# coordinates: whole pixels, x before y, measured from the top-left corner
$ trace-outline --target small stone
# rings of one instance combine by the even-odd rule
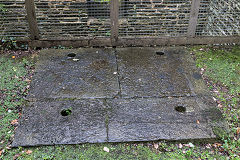
[[[110,151],[108,147],[104,147],[103,149],[104,151],[109,152]]]
[[[74,58],[73,61],[79,61],[79,59]]]
[[[154,148],[157,149],[159,148],[159,145],[156,143],[154,143]]]
[[[178,147],[179,147],[180,149],[184,146],[180,143]]]
[[[112,73],[115,75],[118,73],[116,72]]]

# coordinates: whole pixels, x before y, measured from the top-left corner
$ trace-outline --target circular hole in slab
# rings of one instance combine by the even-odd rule
[[[72,112],[71,109],[63,109],[61,112],[62,117],[63,116],[67,116],[71,115]]]
[[[162,51],[158,51],[157,50],[156,55],[163,55],[166,54]]]
[[[75,57],[77,55],[74,53],[69,53],[67,56],[71,58]]]
[[[175,109],[177,112],[181,112],[182,113],[186,112],[186,107],[179,105],[180,106],[176,106]]]

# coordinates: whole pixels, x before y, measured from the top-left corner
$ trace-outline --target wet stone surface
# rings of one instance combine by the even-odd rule
[[[180,58],[182,50],[175,52],[166,50],[157,50],[153,48],[143,48],[138,49],[132,48],[127,50],[125,49],[117,49],[117,58],[118,60],[120,73],[121,91],[123,97],[148,97],[179,96],[191,95],[191,89],[185,76],[183,68],[181,65],[182,62]]]
[[[212,138],[216,138],[208,122],[211,121],[210,113],[206,113],[204,110],[207,108],[206,104],[197,104],[197,98],[146,98],[148,99],[142,98],[144,99],[119,99],[112,101],[112,109],[109,120],[109,142],[134,141],[148,141],[165,139],[166,140],[176,140],[191,139]],[[180,106],[186,108],[183,112],[180,112],[175,109]]]
[[[194,63],[190,55],[182,48],[123,48],[115,49],[84,48],[86,49],[68,50],[42,50],[36,65],[36,71],[31,84],[30,92],[27,98],[29,101],[23,110],[23,116],[17,129],[12,146],[25,146],[90,143],[142,141],[165,140],[213,139],[217,139],[216,130],[226,130],[225,123],[220,112],[217,108]]]
[[[92,49],[81,49],[77,50],[46,50],[42,51],[38,62],[35,76],[33,80],[28,98],[31,99],[58,98],[110,98],[118,94],[119,90],[119,85],[117,77],[117,74],[113,74],[117,71],[116,61],[114,51],[110,49],[106,50]]]
[[[55,101],[35,102],[25,107],[23,112],[23,116],[20,122],[20,126],[16,132],[15,139],[12,145],[15,146],[33,146],[55,144],[68,144],[83,143],[88,142],[93,143],[106,142],[107,138],[107,133],[105,125],[105,115],[106,109],[102,100],[73,100],[71,101]],[[71,110],[71,114],[63,116],[60,111],[68,109]]]

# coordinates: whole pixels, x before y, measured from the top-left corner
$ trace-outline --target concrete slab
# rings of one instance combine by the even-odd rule
[[[36,67],[36,73],[31,84],[31,87],[28,99],[32,100],[48,98],[109,98],[113,97],[118,94],[119,90],[119,84],[117,74],[117,68],[114,50],[110,49],[86,49],[82,49],[72,50],[53,50],[53,49],[41,51],[41,55],[38,60]],[[70,53],[70,57],[68,56]]]
[[[117,142],[166,140],[216,139],[219,133],[226,130],[226,124],[215,104],[190,55],[184,48],[174,47],[176,48],[130,48],[104,49],[90,48],[71,50],[42,50],[36,65],[36,73],[31,84],[30,92],[28,96],[29,102],[24,109],[23,116],[20,121],[20,125],[17,129],[13,143],[13,146],[25,146],[86,143]]]

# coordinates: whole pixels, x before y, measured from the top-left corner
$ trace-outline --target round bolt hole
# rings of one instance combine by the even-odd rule
[[[166,54],[162,51],[157,51],[156,54],[159,55],[163,55]]]
[[[68,116],[72,113],[71,109],[64,109],[61,111],[61,115],[64,116]]]
[[[71,57],[74,57],[77,55],[75,53],[70,53],[66,56],[73,58]]]
[[[179,112],[183,113],[186,112],[186,107],[182,106],[177,106],[176,108],[175,106],[175,110],[178,112]]]

